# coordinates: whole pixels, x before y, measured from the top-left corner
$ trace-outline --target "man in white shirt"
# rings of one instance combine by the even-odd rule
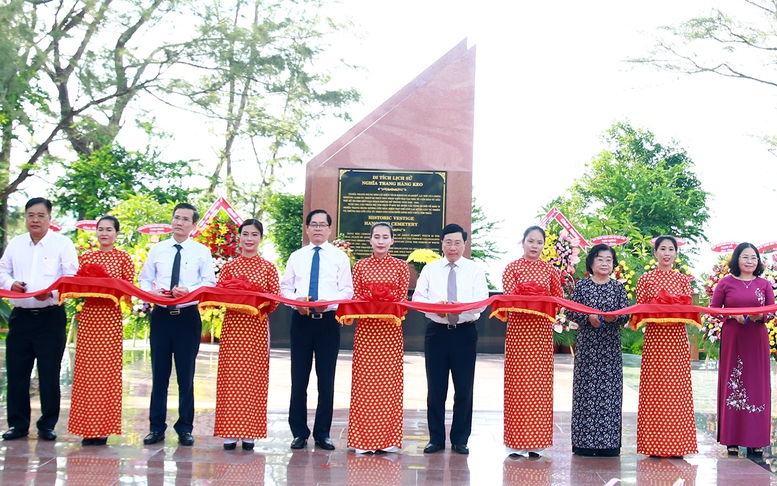
[[[299,449],[306,447],[311,432],[307,424],[307,390],[314,354],[318,384],[318,401],[312,433],[316,446],[326,450],[333,450],[335,446],[329,437],[333,412],[335,370],[340,343],[340,327],[335,318],[336,305],[316,307],[298,307],[292,316],[290,331],[290,350],[292,385],[289,413],[289,424],[294,437],[290,448]],[[325,210],[317,209],[309,213],[306,218],[306,233],[311,243],[290,255],[280,285],[282,297],[304,301],[351,299],[353,290],[350,262],[346,254],[328,242],[331,231],[332,218]]]
[[[197,307],[198,301],[175,306],[154,305],[150,320],[150,337],[152,372],[152,387],[149,417],[150,423],[150,432],[144,439],[144,444],[148,445],[163,441],[165,437],[168,389],[173,359],[175,362],[179,394],[179,417],[174,427],[179,437],[179,445],[193,446],[194,395],[193,386],[196,357],[198,353],[202,329],[201,318]],[[216,283],[211,254],[207,247],[190,239],[189,235],[199,217],[196,207],[182,202],[174,207],[172,222],[173,237],[152,246],[139,277],[140,288],[163,298],[176,298],[184,296],[202,286],[215,286]]]
[[[449,373],[452,377],[454,385],[453,417],[450,436],[452,450],[460,454],[469,454],[468,443],[472,422],[474,375],[478,335],[476,322],[485,307],[456,314],[444,314],[425,313],[429,320],[425,337],[425,360],[428,386],[427,405],[427,417],[430,434],[430,440],[423,453],[434,453],[445,448],[445,403],[448,389]],[[441,232],[441,241],[444,258],[427,264],[419,276],[412,300],[429,303],[461,303],[484,301],[489,295],[485,273],[481,267],[463,256],[468,234],[459,224],[448,224]]]
[[[27,436],[31,420],[29,389],[33,363],[37,359],[42,417],[37,422],[39,439],[56,440],[54,429],[59,417],[60,407],[60,390],[59,381],[60,367],[66,340],[65,330],[67,321],[64,306],[58,305],[58,295],[56,291],[29,298],[17,298],[9,300],[14,307],[9,319],[9,331],[6,341],[7,387],[7,418],[9,430],[2,435],[4,440],[11,440]],[[38,197],[29,200],[25,206],[25,219],[28,233],[11,239],[0,261],[0,283],[3,289],[21,293],[39,291],[47,288],[62,276],[74,276],[78,269],[78,258],[74,245],[70,239],[49,230],[52,205],[47,199]]]

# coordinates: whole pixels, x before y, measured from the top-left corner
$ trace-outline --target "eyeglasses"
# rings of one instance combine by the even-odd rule
[[[28,220],[38,219],[41,220],[48,218],[48,214],[44,213],[26,213],[24,217]]]
[[[184,223],[188,223],[192,222],[192,219],[188,217],[175,215],[173,218],[174,221],[180,221]]]
[[[442,243],[444,247],[449,248],[454,247],[459,248],[464,246],[464,242],[462,241],[458,241],[446,240]]]
[[[609,258],[596,258],[593,260],[597,263],[602,264],[600,263],[609,264],[613,264],[613,259]]]
[[[323,223],[312,223],[308,225],[309,228],[316,229],[325,229],[329,227],[329,224]]]
[[[751,257],[741,256],[740,255],[739,260],[750,262],[755,262],[759,261],[758,257]]]

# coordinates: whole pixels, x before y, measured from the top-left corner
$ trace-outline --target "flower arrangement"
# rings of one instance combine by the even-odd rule
[[[624,253],[619,260],[619,265],[614,270],[610,277],[616,280],[623,284],[629,300],[633,300],[634,296],[635,286],[634,281],[636,274],[635,270],[629,267],[626,262],[627,258]]]
[[[340,234],[336,239],[332,241],[332,245],[333,245],[342,251],[346,253],[352,267],[356,263],[356,258],[351,248],[352,244],[348,241],[346,241],[344,235]]]
[[[565,297],[569,296],[574,287],[574,283],[575,265],[580,262],[579,253],[580,253],[579,240],[572,238],[566,229],[561,229],[557,235],[549,233],[546,238],[544,247],[540,258],[550,263],[560,271]]]
[[[405,261],[413,265],[418,274],[420,274],[424,266],[427,264],[440,259],[441,255],[430,249],[417,249],[410,253]]]
[[[78,230],[75,244],[77,251],[78,255],[80,256],[89,251],[94,250],[100,248],[98,238],[97,240],[96,232],[92,231],[84,231]]]
[[[710,298],[712,297],[714,290],[721,279],[729,274],[728,262],[730,259],[731,255],[729,254],[720,257],[712,269],[712,271],[706,278],[704,282],[706,295]]]
[[[777,360],[777,319],[774,318],[765,323],[768,333],[768,337],[772,356]]]
[[[225,261],[234,258],[238,255],[238,232],[239,226],[233,221],[222,210],[200,231],[202,232],[194,239],[208,247],[214,259],[221,259]]]

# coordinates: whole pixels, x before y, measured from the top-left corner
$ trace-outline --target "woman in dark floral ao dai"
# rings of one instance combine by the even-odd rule
[[[629,316],[606,316],[567,312],[568,317],[579,325],[574,366],[573,391],[573,406],[571,426],[573,453],[580,455],[614,456],[619,454],[621,445],[621,419],[623,389],[621,343],[621,327],[628,322]],[[610,312],[629,306],[625,289],[621,283],[609,277],[618,264],[615,252],[609,245],[600,244],[593,247],[586,258],[586,267],[590,276],[577,284],[571,296],[571,300],[605,312]]]

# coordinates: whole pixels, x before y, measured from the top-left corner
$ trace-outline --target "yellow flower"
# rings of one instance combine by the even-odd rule
[[[77,312],[81,312],[83,309],[83,305],[81,304],[77,304],[76,306],[76,310]]]
[[[630,299],[634,298],[633,297],[633,295],[630,291],[628,294],[627,292],[627,297]]]
[[[648,269],[649,271],[651,267],[649,265],[645,265],[644,268],[644,270],[648,271]]]
[[[650,265],[655,265],[657,263],[655,259],[651,259],[649,262]]]

